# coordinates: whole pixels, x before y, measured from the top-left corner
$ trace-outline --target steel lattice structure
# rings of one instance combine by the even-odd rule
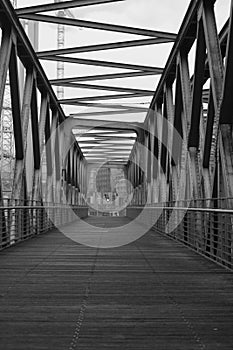
[[[177,202],[187,205],[188,201],[195,199],[197,203],[205,199],[206,211],[212,205],[216,208],[219,202],[215,198],[226,198],[223,205],[231,211],[233,194],[233,179],[232,100],[233,82],[232,78],[233,46],[233,1],[231,7],[230,17],[219,34],[217,30],[214,0],[197,0],[191,2],[178,34],[164,32],[54,16],[39,13],[77,7],[116,2],[112,0],[92,0],[66,1],[14,10],[8,0],[0,0],[0,19],[2,34],[0,57],[0,106],[2,111],[8,70],[10,87],[15,148],[15,167],[11,198],[22,200],[40,200],[45,196],[47,201],[60,203],[65,200],[70,204],[84,204],[87,188],[88,157],[85,152],[89,149],[91,156],[98,162],[98,152],[102,152],[110,164],[123,167],[134,189],[134,195],[132,211],[143,205],[150,210],[151,206],[157,207],[161,203],[166,203],[160,224],[160,230],[166,231],[170,215],[169,207],[175,207]],[[20,23],[19,18],[76,27],[90,28],[120,33],[143,35],[146,39],[135,40],[59,49],[35,53]],[[165,68],[67,56],[83,52],[91,52],[146,45],[155,45],[175,41]],[[186,215],[180,229],[186,242],[206,253],[208,241],[212,256],[220,258],[217,235],[223,232],[221,242],[225,256],[222,261],[232,264],[232,217],[229,212],[224,224],[214,217],[214,224],[209,228],[209,213],[204,216],[202,229],[196,229],[200,241],[188,241],[187,225],[194,225],[201,216],[201,210],[188,221]],[[109,67],[129,70],[126,72],[81,76],[48,80],[38,59],[57,62],[66,62],[91,66]],[[86,117],[116,113],[127,114],[145,111],[145,107],[121,103],[112,103],[109,111],[109,104],[101,101],[119,100],[144,96],[151,97],[152,101],[144,123],[112,123],[103,127],[106,121],[87,120]],[[161,75],[156,91],[123,86],[119,87],[88,83],[92,81],[142,76]],[[105,90],[115,94],[97,95],[58,100],[50,85],[81,89]],[[70,105],[90,107],[90,112],[66,117],[59,103]],[[90,146],[90,140],[77,138],[78,127],[95,130],[96,141]],[[18,65],[19,59],[24,67],[25,79],[22,100],[19,92]],[[194,47],[196,51],[194,74],[190,74],[189,54]],[[41,155],[46,143],[46,170],[41,167]],[[104,109],[104,111],[91,112],[93,107]],[[4,202],[1,190],[0,195],[2,206]],[[113,140],[121,143],[122,149]],[[61,127],[66,119],[66,127]],[[115,150],[117,158],[112,157]]]
[[[232,15],[218,35],[214,9],[214,1],[192,1],[182,24],[175,43],[152,101],[145,123],[146,130],[143,141],[158,159],[158,166],[153,166],[153,161],[149,159],[149,165],[147,173],[146,190],[151,187],[153,194],[152,202],[162,202],[180,199],[201,198],[210,198],[223,196],[231,198],[233,194],[232,159],[233,150],[232,137],[232,100],[230,96],[232,89]],[[146,185],[141,176],[135,170],[133,161],[138,155],[136,146],[131,155],[132,166],[129,163],[129,175],[135,186]],[[194,75],[190,77],[188,56],[194,44],[196,45],[196,51]],[[207,82],[209,87],[204,87]],[[170,155],[167,150],[172,150]],[[226,60],[225,66],[222,62]],[[228,206],[232,206],[231,201]]]

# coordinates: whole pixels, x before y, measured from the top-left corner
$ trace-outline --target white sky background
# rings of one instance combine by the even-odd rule
[[[177,33],[187,10],[190,0],[127,0],[123,2],[106,4],[94,6],[90,6],[71,10],[75,17],[79,19],[108,23],[130,26],[139,28],[152,29]],[[126,63],[148,65],[159,67],[164,67],[173,44],[160,44],[146,47],[120,49],[79,54],[77,57]],[[87,29],[83,29],[71,27],[66,27],[65,40],[65,47],[84,46],[84,45],[138,39],[142,37],[132,35]],[[120,86],[155,90],[160,76],[142,77],[104,81],[99,81],[89,82],[94,84]],[[39,51],[57,49],[57,25],[49,24],[40,23],[39,40]],[[69,64],[65,64],[65,77],[121,72],[123,70],[109,68]],[[219,31],[229,15],[230,5],[230,0],[218,0],[216,6],[217,19]],[[114,92],[89,90],[71,89],[65,88],[65,98],[89,96],[97,95],[116,94]],[[42,64],[47,74],[50,79],[56,78],[56,63],[43,61]],[[54,1],[42,0],[17,0],[17,8],[27,6],[49,3]],[[128,104],[144,102],[150,102],[151,97],[144,97],[119,100],[112,100],[114,104],[117,103]],[[134,115],[114,117],[114,119],[121,120],[134,120],[143,121],[146,115]],[[87,112],[90,110],[79,109],[80,107],[69,106],[65,108],[66,113]],[[192,71],[193,60],[191,56],[191,70]],[[113,116],[109,118],[103,117],[105,119],[113,120]]]

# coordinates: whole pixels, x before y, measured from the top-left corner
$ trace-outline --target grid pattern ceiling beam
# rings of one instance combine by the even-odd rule
[[[80,84],[79,82],[149,76],[159,75],[163,73],[163,69],[159,67],[153,67],[135,64],[130,64],[67,56],[68,55],[108,50],[147,46],[174,42],[177,34],[166,32],[98,22],[73,18],[68,18],[58,14],[58,16],[41,14],[41,12],[55,11],[68,9],[76,7],[105,4],[125,0],[81,0],[77,1],[64,1],[18,9],[17,13],[20,18],[64,26],[69,26],[85,28],[111,32],[143,36],[145,37],[131,40],[98,44],[94,44],[78,47],[62,48],[55,50],[38,52],[37,54],[40,59],[49,61],[112,68],[126,71],[119,71],[119,73],[103,74],[89,76],[54,79],[49,82],[55,86],[62,86],[68,88],[111,91],[115,94],[108,95],[61,98],[59,102],[65,105],[72,105],[98,109],[86,112],[70,115],[71,118],[76,119],[81,117],[85,118],[81,124],[79,123],[76,137],[80,144],[86,147],[87,154],[87,158],[99,160],[99,155],[103,156],[105,160],[116,159],[124,163],[128,157],[137,136],[132,137],[132,131],[139,132],[140,126],[129,129],[126,122],[123,127],[114,122],[114,133],[106,125],[106,131],[102,132],[98,130],[98,121],[87,119],[89,117],[108,116],[132,114],[147,112],[148,108],[132,106],[129,103],[125,105],[109,103],[98,103],[101,101],[134,98],[152,96],[154,91],[139,88],[119,87],[100,85]],[[80,135],[81,128],[85,123],[86,119],[92,124],[92,130],[86,135]],[[90,103],[90,101],[97,101],[97,103]],[[93,134],[93,126],[96,132]],[[101,108],[106,110],[101,112]],[[83,120],[79,118],[79,122]]]
[[[73,132],[77,140],[81,146],[85,157],[88,161],[92,160],[96,162],[101,160],[105,162],[112,161],[117,161],[125,164],[129,158],[131,152],[132,146],[136,140],[137,136],[137,132],[140,126],[137,122],[136,125],[130,125],[124,122],[117,122],[109,124],[109,122],[105,120],[99,121],[93,119],[93,120],[78,119],[77,123],[77,127],[74,127]]]

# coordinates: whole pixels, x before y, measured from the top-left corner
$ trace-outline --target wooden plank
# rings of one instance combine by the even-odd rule
[[[233,323],[233,298],[232,291],[233,275],[220,267],[189,250],[182,245],[151,231],[137,242],[114,249],[99,249],[82,246],[70,240],[57,230],[53,230],[50,234],[43,235],[1,252],[0,257],[0,332],[1,342],[0,349],[9,350],[62,349],[80,349],[84,350],[123,349],[149,350],[154,349],[178,350],[197,349],[231,349],[233,341],[232,327]],[[94,226],[96,234],[101,234],[104,228],[121,227],[130,223],[128,218],[90,217],[86,220],[90,226]],[[77,232],[91,236],[86,226],[80,222],[66,226],[69,232]]]

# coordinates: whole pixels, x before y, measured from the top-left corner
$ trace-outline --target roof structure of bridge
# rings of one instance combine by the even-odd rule
[[[82,19],[82,9],[86,10],[87,16],[94,11],[105,12],[113,15],[115,11],[126,12],[129,5],[125,0],[81,0],[77,1],[58,1],[16,9],[17,16],[23,21],[34,21],[49,30],[59,27],[63,42],[52,50],[53,45],[47,36],[40,39],[47,44],[39,44],[37,55],[45,68],[47,75],[51,77],[53,70],[48,68],[48,62],[57,64],[63,71],[62,75],[49,80],[55,91],[57,87],[59,102],[66,111],[66,116],[77,119],[74,135],[78,135],[77,139],[85,157],[88,162],[117,162],[121,164],[127,164],[132,148],[137,136],[133,131],[135,127],[131,121],[144,121],[153,95],[157,79],[163,72],[163,66],[158,67],[144,64],[136,64],[138,56],[145,60],[145,56],[149,53],[151,57],[153,52],[152,47],[174,43],[177,34],[159,30],[134,27],[114,23],[114,16],[107,18],[107,22],[99,22]],[[88,131],[86,127],[80,127],[85,122],[79,118],[94,119],[98,120],[98,128],[92,125]],[[64,45],[65,34],[64,30],[71,30],[72,27],[73,44]],[[113,122],[119,120],[126,123],[123,128],[118,129],[115,122],[113,131]],[[132,62],[126,63],[121,61],[127,56],[131,57]],[[49,46],[49,50],[42,50],[45,45]],[[101,56],[111,59],[95,59]],[[81,72],[95,72],[91,75]],[[132,55],[126,55],[131,49]],[[142,88],[149,85],[153,88]],[[89,42],[84,45],[78,43]]]

